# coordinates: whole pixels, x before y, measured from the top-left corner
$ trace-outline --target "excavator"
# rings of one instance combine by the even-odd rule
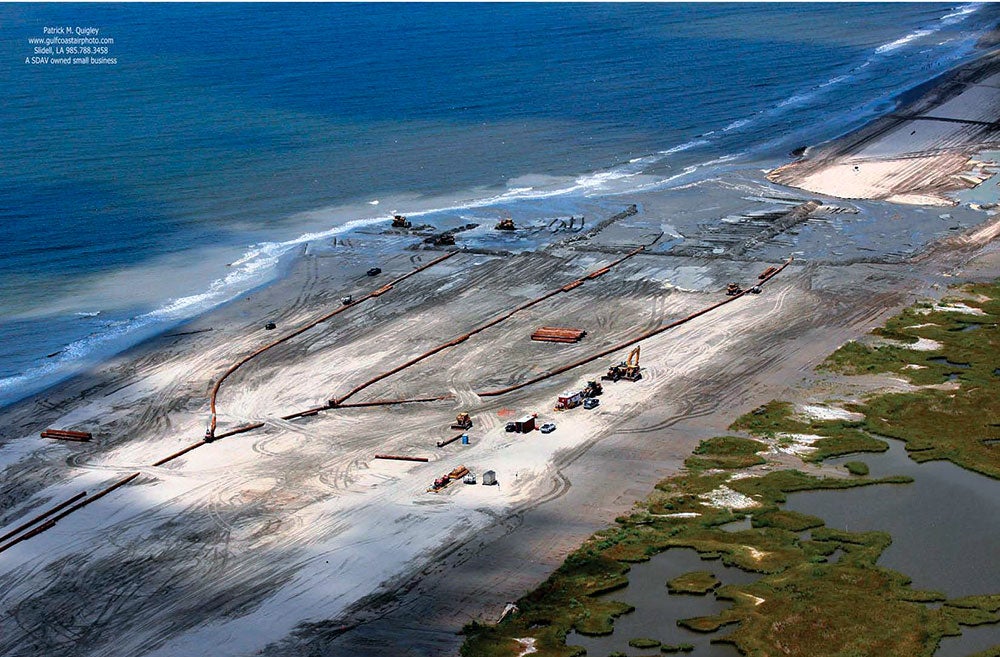
[[[512,218],[504,218],[499,221],[495,226],[495,230],[508,231],[512,231],[516,230],[516,226],[514,223]]]
[[[398,215],[394,215],[392,225],[393,228],[409,228],[413,225],[409,222],[405,216],[396,214]]]
[[[639,364],[640,348],[638,344],[629,354],[626,361],[622,361],[620,364],[611,366],[606,374],[600,379],[615,382],[623,379],[634,382],[642,379],[641,368]]]

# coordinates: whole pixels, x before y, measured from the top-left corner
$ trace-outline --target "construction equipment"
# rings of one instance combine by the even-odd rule
[[[443,233],[433,238],[433,245],[438,246],[444,246],[455,245],[456,243],[455,236],[451,233]]]
[[[751,294],[760,294],[762,291],[762,287],[759,285],[755,285],[748,289]]]
[[[773,266],[770,266],[764,270],[760,275],[759,273],[758,279],[763,280],[768,278],[778,271],[777,267]]]
[[[582,392],[583,396],[585,399],[597,397],[604,393],[602,384],[596,381],[588,381]]]
[[[488,486],[497,485],[496,473],[492,470],[487,470],[483,475],[482,481],[482,485]]]
[[[743,291],[739,284],[734,282],[732,282],[727,285],[726,294],[728,296],[736,296],[742,293]]]
[[[400,215],[396,214],[398,215],[394,215],[392,225],[393,228],[411,228],[412,224],[405,216]]]
[[[461,412],[456,417],[455,423],[451,425],[450,429],[470,429],[473,425],[470,415],[466,412]]]
[[[464,466],[458,466],[449,473],[441,477],[434,480],[432,487],[428,489],[428,492],[438,492],[454,482],[460,480],[471,472]]]
[[[463,481],[466,484],[473,485],[477,484],[476,474],[469,472],[465,477]]]
[[[640,348],[638,344],[629,354],[626,361],[622,361],[620,364],[611,366],[606,375],[602,376],[602,380],[617,381],[623,379],[634,382],[642,379],[641,368],[639,364]]]
[[[504,218],[499,221],[495,226],[495,230],[510,231],[516,230],[516,226],[514,223],[512,218]]]
[[[347,295],[341,298],[341,304],[346,306],[351,304],[352,302],[353,304],[353,299],[352,295]]]

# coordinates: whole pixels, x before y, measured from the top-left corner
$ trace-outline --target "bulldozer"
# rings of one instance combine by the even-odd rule
[[[634,382],[642,379],[641,368],[639,364],[640,347],[636,346],[629,354],[626,361],[622,361],[620,364],[611,366],[606,375],[602,376],[602,380],[617,381],[623,379]]]
[[[582,396],[585,398],[593,398],[603,394],[603,385],[596,381],[588,381],[582,392]]]
[[[392,225],[393,228],[411,228],[412,225],[410,221],[408,221],[406,217],[402,215],[394,215]]]
[[[442,246],[455,245],[456,241],[454,235],[450,233],[443,233],[433,238],[433,244],[436,246]]]
[[[743,291],[739,284],[734,282],[732,282],[727,285],[726,294],[728,296],[736,296],[742,293]]]
[[[456,421],[451,426],[452,429],[470,429],[473,425],[470,415],[466,412],[460,412],[456,417]]]
[[[510,231],[516,230],[516,226],[511,218],[504,218],[499,221],[495,226],[495,230]]]

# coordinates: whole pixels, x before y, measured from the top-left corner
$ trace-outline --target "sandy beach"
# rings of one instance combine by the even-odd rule
[[[998,54],[992,53],[973,64],[947,74],[926,86],[924,93],[914,92],[912,100],[862,129],[814,149],[808,149],[802,159],[772,171],[768,177],[771,181],[813,192],[850,199],[881,199],[912,205],[951,206],[957,203],[948,193],[975,187],[995,173],[995,162],[975,158],[977,152],[1000,146],[1000,134],[996,121],[1000,100],[1000,75],[995,71]]]
[[[666,205],[654,190],[619,199],[639,208],[584,239],[556,241],[524,254],[459,253],[267,352],[230,376],[218,397],[219,432],[261,422],[261,428],[208,443],[160,467],[150,464],[202,439],[209,418],[208,391],[228,366],[279,336],[338,307],[344,294],[359,298],[444,252],[402,249],[381,261],[382,274],[368,278],[365,258],[349,246],[303,251],[286,277],[1,412],[2,526],[12,527],[64,500],[138,472],[136,480],[0,553],[3,623],[0,652],[6,655],[448,655],[457,652],[460,626],[473,619],[495,621],[507,603],[540,583],[580,541],[630,507],[658,480],[673,473],[699,440],[723,432],[732,419],[810,377],[812,368],[840,344],[869,330],[917,296],[941,296],[951,281],[1000,277],[997,218],[961,204],[944,220],[935,206],[960,202],[948,193],[971,186],[964,171],[997,197],[990,166],[969,164],[980,150],[997,144],[993,127],[968,128],[972,106],[993,112],[999,61],[992,56],[892,115],[770,174],[774,194],[764,213],[736,208],[729,222],[716,207],[685,215]],[[642,381],[609,383],[596,410],[552,411],[557,394],[599,377],[628,350],[503,396],[485,397],[475,393],[516,384],[719,302],[730,280],[746,286],[793,254],[795,259],[757,295],[749,294],[641,344]],[[312,408],[529,300],[598,271],[642,243],[650,249],[360,392],[353,401],[446,396],[442,401],[363,408],[333,408],[289,421],[279,417]],[[433,480],[459,465],[496,472],[500,486],[454,484],[440,493],[426,492]],[[528,337],[539,326],[570,326],[589,331],[579,344],[539,344]],[[528,412],[558,425],[551,435],[505,433],[503,424]],[[438,448],[457,412],[472,414],[471,444]],[[48,427],[90,431],[91,443],[63,443],[38,437]],[[374,460],[377,452],[429,457],[427,464]],[[896,201],[902,205],[851,203],[840,198]]]

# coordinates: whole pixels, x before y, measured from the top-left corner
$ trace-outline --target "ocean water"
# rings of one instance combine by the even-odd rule
[[[894,96],[976,55],[975,40],[998,20],[1000,7],[971,4],[180,4],[0,4],[0,58],[5,72],[0,117],[0,403],[8,404],[274,278],[298,245],[387,220],[395,210],[441,225],[470,217],[554,217],[602,198],[623,198],[636,190],[669,189],[728,170],[776,164],[793,148],[841,134],[892,107]],[[54,26],[98,28],[116,64],[73,66],[31,63],[35,39]]]

